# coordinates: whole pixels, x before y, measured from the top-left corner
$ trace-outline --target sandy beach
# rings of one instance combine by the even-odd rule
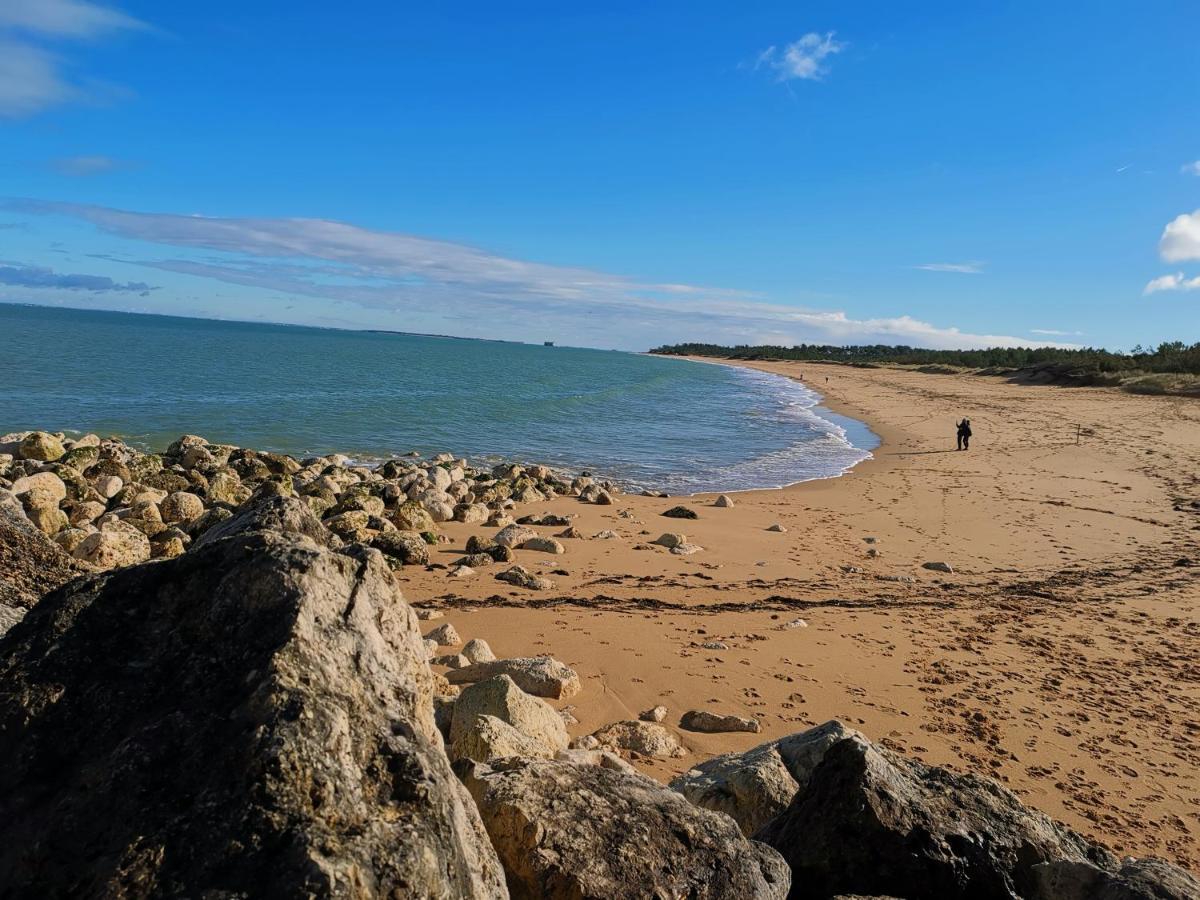
[[[736,495],[734,508],[715,508],[712,494],[684,499],[700,516],[693,522],[660,515],[681,500],[623,496],[606,508],[561,497],[522,511],[570,514],[586,539],[566,539],[563,556],[519,551],[521,564],[556,581],[554,590],[530,593],[501,583],[486,568],[464,580],[410,567],[401,575],[405,594],[417,606],[441,608],[465,639],[483,636],[502,657],[550,652],[579,671],[585,690],[570,700],[578,736],[661,703],[688,753],[681,759],[637,763],[663,781],[716,753],[740,749],[835,718],[923,761],[996,776],[1030,804],[1123,853],[1160,856],[1195,870],[1200,864],[1200,608],[1200,404],[1184,398],[1137,396],[1106,389],[1019,386],[991,377],[784,363],[756,363],[762,370],[807,379],[830,409],[866,422],[883,440],[874,457],[840,478]],[[760,718],[762,734],[695,734],[675,727],[690,708]],[[436,549],[433,560],[451,564],[481,526],[445,523],[451,542]],[[704,551],[681,557],[649,542],[664,532],[683,532]],[[975,434],[970,452],[954,452],[954,422],[970,415]],[[926,562],[946,562],[953,575],[922,568]]]

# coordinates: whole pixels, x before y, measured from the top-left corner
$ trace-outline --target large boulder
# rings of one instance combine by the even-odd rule
[[[569,739],[562,717],[547,703],[522,691],[508,675],[500,675],[485,681],[479,682],[463,690],[455,703],[450,734],[450,750],[452,758],[467,756],[482,762],[487,760],[469,752],[468,742],[482,717],[493,717],[502,721],[544,748],[545,752],[538,754],[550,759],[557,751],[567,749]]]
[[[1042,814],[1025,808],[1013,794],[990,779],[953,773],[901,757],[855,736],[832,745],[788,808],[756,833],[754,837],[776,848],[791,865],[795,898],[824,898],[838,894],[888,895],[966,900],[1009,900],[1032,895],[1035,885],[1034,866],[1047,861],[1089,862],[1110,871],[1115,863],[1110,854]]]
[[[118,520],[105,523],[99,531],[90,534],[77,545],[72,552],[73,556],[99,569],[110,569],[133,565],[151,559],[151,547],[148,537],[134,525]]]
[[[446,674],[451,684],[470,684],[502,675],[508,675],[519,688],[529,694],[554,699],[566,699],[580,692],[581,685],[577,672],[552,657],[519,657],[476,663],[450,672]]]
[[[267,495],[249,502],[230,517],[209,527],[194,543],[197,548],[235,534],[267,530],[309,537],[320,545],[335,549],[341,546],[341,541],[327,529],[313,511],[300,499],[281,495]]]
[[[48,592],[78,576],[92,571],[92,567],[72,558],[31,523],[18,499],[6,490],[0,488],[0,636],[15,623]]]
[[[0,644],[0,885],[21,886],[24,896],[139,897],[505,897],[500,868],[469,799],[450,771],[432,715],[433,678],[426,664],[416,619],[378,552],[333,553],[300,535],[240,533],[175,558],[78,580],[46,597]]]
[[[798,792],[807,786],[811,773],[823,759],[827,750],[835,744],[859,733],[834,720],[817,727],[762,744],[742,753],[730,753],[712,758],[673,780],[669,786],[697,805],[731,815],[746,835],[751,835],[788,807]]]
[[[1033,868],[1035,887],[1030,900],[1200,900],[1200,882],[1185,871],[1161,860],[1151,859],[1126,859],[1117,871],[1106,871],[1090,863],[1061,861],[1039,864]]]
[[[674,898],[748,900],[786,897],[789,881],[788,868],[773,850],[745,838],[729,818],[694,806],[649,778],[595,765],[581,765],[566,761],[504,759],[488,765],[462,760],[454,765],[475,799],[492,842],[504,866],[512,897],[533,900],[610,900],[614,898]]]
[[[66,451],[60,438],[54,435],[43,432],[31,432],[19,443],[18,454],[22,459],[40,461],[44,462],[58,460]]]

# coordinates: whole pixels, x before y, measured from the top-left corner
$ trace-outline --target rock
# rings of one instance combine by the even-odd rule
[[[195,540],[195,547],[203,546],[233,535],[266,530],[305,536],[322,546],[336,548],[341,545],[340,540],[325,528],[321,522],[303,500],[295,497],[274,495],[256,498],[239,509],[235,515],[223,510],[225,518],[212,524]],[[197,528],[204,523],[204,519],[217,512],[219,508],[210,509],[196,524]],[[198,531],[189,529],[194,536]]]
[[[954,574],[954,569],[949,563],[937,561],[923,563],[922,567],[927,570],[940,572],[948,574]]]
[[[161,501],[160,510],[163,521],[168,524],[185,523],[199,518],[205,511],[202,499],[195,494],[184,491],[174,491]]]
[[[444,618],[444,614],[441,610],[417,608],[416,612],[417,616],[420,621],[432,621]]]
[[[611,494],[608,490],[601,489],[596,494],[592,502],[596,505],[613,505],[615,502]]]
[[[549,704],[521,690],[508,675],[501,675],[472,685],[463,690],[456,701],[451,728],[450,752],[452,760],[463,755],[481,762],[488,761],[472,754],[469,749],[475,740],[469,735],[477,728],[479,719],[486,716],[498,719],[538,745],[542,751],[536,755],[542,758],[551,758],[556,752],[568,748],[569,738],[562,719]]]
[[[554,554],[561,554],[565,553],[565,548],[559,541],[553,538],[539,536],[526,540],[519,545],[519,549],[543,552]]]
[[[471,727],[462,734],[457,742],[452,744],[448,751],[452,759],[464,759],[487,762],[506,757],[536,758],[549,759],[554,755],[545,745],[524,734],[495,716],[483,715],[475,719]]]
[[[465,567],[480,568],[492,565],[495,561],[492,556],[487,553],[469,553],[455,561],[454,565],[461,567]]]
[[[729,650],[729,645],[722,641],[704,641],[699,645],[702,649],[715,650]]]
[[[597,731],[593,735],[601,745],[655,757],[680,757],[685,755],[685,751],[673,735],[662,725],[641,721],[630,720],[613,723]]]
[[[1042,863],[1032,867],[1035,885],[1030,900],[1200,900],[1200,882],[1184,870],[1163,861],[1154,859],[1126,859],[1116,872],[1106,871],[1091,863],[1060,861]]]
[[[85,501],[71,506],[68,516],[70,523],[75,526],[80,526],[89,524],[105,513],[106,509],[104,504],[94,501]]]
[[[953,773],[906,759],[853,736],[831,746],[788,808],[754,835],[779,850],[791,866],[794,883],[804,886],[804,896],[822,897],[838,893],[887,894],[909,897],[994,900],[1031,896],[1036,882],[1034,867],[1047,861],[1090,862],[1106,870],[1114,867],[1111,855],[1040,813],[1026,809],[1012,793],[989,779]]]
[[[472,577],[477,574],[476,570],[460,562],[460,564],[453,565],[448,573],[449,577],[459,579]]]
[[[601,540],[615,540],[620,539],[620,535],[615,531],[608,529],[597,532],[594,536],[594,539]]]
[[[52,472],[37,472],[39,473],[18,478],[12,483],[11,492],[19,497],[37,490],[52,498],[55,505],[67,498],[67,489],[65,483],[56,475]]]
[[[397,560],[404,565],[427,565],[429,561],[428,546],[419,533],[408,531],[390,530],[377,533],[371,540],[371,545],[382,552],[387,556]]]
[[[593,749],[572,748],[556,752],[554,759],[578,765],[591,765],[603,767],[633,775],[639,774],[636,768],[616,754],[610,751],[602,749]]]
[[[639,714],[639,719],[646,722],[659,723],[663,722],[666,718],[668,711],[667,707],[663,705],[658,705]]]
[[[104,525],[100,530],[87,536],[73,551],[73,556],[103,570],[133,565],[150,559],[151,555],[150,543],[146,535],[131,525],[119,521]]]
[[[419,533],[435,530],[435,523],[431,515],[418,503],[411,501],[407,501],[399,506],[391,515],[391,522],[401,531],[409,531]]]
[[[719,508],[731,508],[735,505],[733,500],[728,495],[722,494],[714,501],[713,506]]]
[[[670,548],[670,554],[684,556],[691,555],[701,551],[705,548],[699,545],[690,543],[683,543]]]
[[[762,730],[759,720],[752,718],[745,718],[732,715],[720,715],[700,710],[692,710],[685,713],[681,719],[680,726],[687,730],[706,733],[743,732],[758,733]]]
[[[775,852],[744,838],[729,819],[695,807],[650,779],[604,767],[556,760],[506,759],[488,765],[462,760],[454,766],[475,800],[492,843],[500,857],[513,896],[549,900],[611,900],[615,898],[694,898],[698,900],[748,900],[786,897],[789,884],[787,867]]]
[[[0,884],[19,885],[28,896],[204,896],[505,897],[500,867],[469,800],[451,774],[432,715],[432,683],[414,618],[378,552],[338,555],[294,534],[248,533],[193,549],[179,558],[80,580],[46,597],[0,647],[0,753],[6,764],[0,770]]]
[[[532,574],[522,566],[516,565],[494,576],[499,580],[520,587],[532,590],[546,590],[551,589],[555,586],[552,580]]]
[[[18,458],[45,462],[58,460],[66,451],[60,439],[54,435],[43,432],[32,432],[21,441],[17,450]]]
[[[439,648],[437,641],[430,639],[423,639],[423,644],[425,648],[427,658],[431,660],[437,655]]]
[[[806,787],[812,773],[830,747],[859,733],[834,720],[817,727],[763,744],[741,753],[731,753],[711,758],[670,782],[670,786],[699,806],[728,814],[734,819],[745,834],[751,835],[787,808],[799,791]]]
[[[52,536],[69,527],[69,522],[65,513],[56,505],[41,504],[36,506],[32,506],[27,511],[27,515],[30,522],[46,535]],[[25,495],[27,497],[41,492],[35,491]]]
[[[679,533],[664,533],[658,538],[651,542],[651,543],[668,548],[668,549],[687,544],[687,539],[686,535]]]
[[[781,533],[787,533],[787,528],[781,524],[777,523],[770,526],[766,529],[768,532]]]
[[[570,526],[555,535],[556,538],[571,539],[583,539],[584,535],[579,529],[574,526]]]
[[[512,524],[501,529],[494,537],[494,542],[499,545],[510,548],[516,548],[527,541],[538,537],[537,532],[526,526]]]
[[[463,668],[471,663],[461,654],[447,654],[445,655],[437,656],[431,659],[431,664],[446,667],[452,669]]]
[[[485,504],[477,503],[464,503],[456,506],[454,510],[454,519],[465,524],[481,524],[487,521],[490,515],[490,510]]]
[[[32,525],[19,501],[7,490],[0,488],[0,635],[19,618],[22,611],[35,605],[43,595],[75,577],[92,571],[92,567],[74,559]]]
[[[430,631],[425,636],[425,640],[433,640],[437,642],[439,646],[447,646],[452,645],[456,646],[462,643],[461,638],[452,624],[448,623],[444,623]]]
[[[550,657],[518,657],[479,663],[448,673],[447,677],[451,684],[468,684],[490,679],[499,675],[508,675],[520,689],[531,695],[556,699],[566,699],[579,693],[581,689],[579,677],[573,669]]]
[[[80,528],[75,528],[71,527],[60,531],[53,536],[53,541],[67,553],[72,553],[77,546],[88,536],[90,532]]]
[[[479,663],[495,661],[497,658],[488,644],[484,639],[476,638],[467,642],[462,649],[462,654],[468,659],[470,663]]]
[[[105,499],[110,499],[116,496],[122,489],[125,483],[121,477],[116,475],[103,475],[96,479],[94,486],[98,493]]]
[[[242,483],[239,477],[233,471],[219,471],[210,478],[206,496],[213,502],[222,502],[234,506],[238,506],[250,499],[252,491]]]
[[[680,505],[667,510],[660,515],[665,517],[681,519],[698,519],[699,517],[695,511],[685,506]]]

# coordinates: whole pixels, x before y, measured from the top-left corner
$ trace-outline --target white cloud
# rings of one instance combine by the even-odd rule
[[[1179,215],[1165,227],[1160,239],[1159,248],[1160,255],[1165,262],[1176,262],[1200,259],[1200,208],[1192,213]]]
[[[1200,290],[1200,276],[1188,279],[1181,273],[1174,273],[1161,276],[1150,281],[1143,290],[1143,296],[1164,291],[1181,291]]]
[[[146,28],[140,21],[117,10],[82,0],[0,0],[0,116],[15,117],[30,115],[48,107],[84,97],[87,91],[64,76],[64,58],[44,46],[46,42],[77,40],[95,40],[116,32]]]
[[[755,68],[767,67],[775,71],[778,80],[785,81],[794,79],[811,80],[820,80],[830,71],[825,59],[844,50],[847,44],[836,40],[832,31],[823,35],[815,32],[807,33],[798,40],[786,45],[781,49],[774,45],[761,52],[756,61]]]
[[[1069,331],[1049,329],[1038,329],[1030,329],[1030,333],[1047,336],[1068,337],[1082,336],[1085,334],[1080,331]]]
[[[978,261],[958,263],[929,263],[917,265],[912,268],[934,272],[941,272],[965,274],[982,274],[985,263]]]
[[[317,219],[224,218],[124,211],[102,207],[34,201],[6,201],[0,208],[31,214],[65,215],[89,222],[112,236],[178,248],[175,257],[150,259],[140,243],[107,260],[235,285],[267,298],[302,297],[357,308],[362,326],[516,339],[557,340],[582,345],[641,349],[666,341],[708,341],[724,343],[902,343],[941,348],[1060,345],[1061,341],[1037,341],[1003,335],[973,334],[903,316],[857,319],[841,311],[822,311],[768,302],[746,292],[674,283],[656,283],[579,268],[548,265],[502,257],[474,247],[411,235],[368,230],[351,224]],[[168,286],[155,293],[155,303],[166,304],[172,295]]]
[[[106,156],[98,155],[94,156],[77,156],[53,160],[49,165],[61,174],[80,177],[96,175],[111,171],[120,167],[118,161]]]
[[[1183,165],[1181,168],[1182,173],[1200,176],[1200,159]]]

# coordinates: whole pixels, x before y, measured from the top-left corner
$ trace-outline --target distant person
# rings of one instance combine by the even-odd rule
[[[969,420],[965,417],[957,425],[957,449],[961,451],[969,449],[969,442],[972,432]]]

